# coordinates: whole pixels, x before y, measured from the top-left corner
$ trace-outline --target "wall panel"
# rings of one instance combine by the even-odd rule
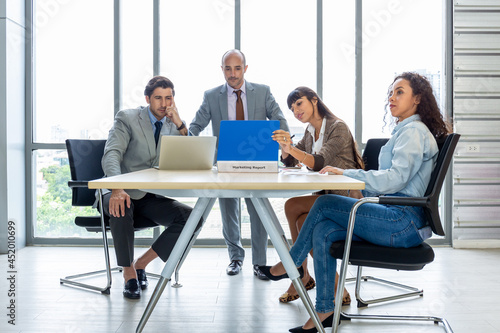
[[[454,89],[454,127],[456,132],[463,135],[457,147],[453,165],[453,245],[460,247],[477,247],[483,244],[498,246],[500,238],[500,0],[454,0],[453,75]]]

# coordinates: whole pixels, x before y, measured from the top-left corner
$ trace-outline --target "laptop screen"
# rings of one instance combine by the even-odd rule
[[[159,170],[207,170],[212,168],[214,161],[216,142],[216,136],[174,136],[166,135],[161,137],[161,141],[159,161]]]
[[[278,120],[251,120],[243,121],[225,120],[220,122],[220,130],[218,146],[217,161],[278,161],[279,156],[279,145],[276,141],[272,140],[272,133],[280,128],[280,124]]]

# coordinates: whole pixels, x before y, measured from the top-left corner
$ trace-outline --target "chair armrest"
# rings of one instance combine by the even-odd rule
[[[79,181],[71,180],[69,181],[68,182],[68,186],[71,188],[88,188],[88,181]]]
[[[351,208],[348,225],[347,226],[345,243],[344,248],[344,253],[340,269],[337,289],[335,293],[335,304],[341,304],[347,271],[347,267],[349,263],[350,251],[353,235],[354,228],[357,209],[362,205],[366,203],[379,203],[381,197],[365,197],[356,201],[352,208]],[[340,319],[341,306],[335,307],[334,316],[334,323],[337,323]]]
[[[379,199],[379,203],[381,204],[392,205],[415,206],[420,206],[422,207],[427,206],[428,200],[428,198],[424,197],[409,197],[387,196],[380,196]]]

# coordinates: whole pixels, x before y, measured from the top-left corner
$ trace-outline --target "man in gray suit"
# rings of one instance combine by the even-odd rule
[[[198,135],[211,121],[213,134],[219,138],[220,120],[279,120],[281,129],[288,131],[288,125],[268,86],[249,82],[244,80],[244,74],[248,67],[243,53],[238,50],[229,50],[223,55],[221,68],[227,83],[205,92],[202,104],[189,127],[191,134]],[[228,275],[235,275],[239,273],[244,260],[245,252],[241,243],[240,224],[238,220],[239,214],[239,198],[218,198],[222,217],[223,233],[228,249],[231,262],[226,270]],[[247,198],[245,199],[250,217],[251,227],[252,257],[254,275],[263,280],[269,280],[257,266],[266,264],[267,240],[267,233],[251,201]]]
[[[104,211],[110,218],[110,227],[114,243],[118,266],[123,266],[123,274],[125,282],[123,293],[125,297],[133,299],[140,298],[141,290],[146,288],[148,284],[145,268],[152,260],[159,256],[163,261],[167,260],[193,208],[172,199],[137,190],[114,189],[103,196],[103,205]],[[149,81],[144,92],[148,106],[134,109],[122,110],[116,114],[114,124],[109,133],[102,160],[102,164],[105,176],[113,176],[158,166],[161,135],[187,135],[187,129],[184,122],[180,118],[174,100],[175,93],[173,83],[167,78],[160,76],[156,76]],[[154,223],[165,226],[165,230],[147,251],[134,261],[134,228],[141,228],[141,222]]]

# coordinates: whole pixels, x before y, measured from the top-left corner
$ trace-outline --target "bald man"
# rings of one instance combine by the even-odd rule
[[[211,121],[213,135],[219,136],[220,120],[279,120],[281,129],[289,131],[287,123],[283,114],[270,91],[269,86],[248,82],[243,78],[248,66],[244,55],[241,51],[232,49],[223,54],[221,67],[226,83],[205,92],[202,104],[196,114],[189,127],[190,133],[197,135],[207,127]],[[226,270],[227,275],[237,275],[240,271],[244,261],[245,253],[241,243],[239,198],[218,198],[222,217],[223,229],[223,235],[228,248],[230,263]],[[262,280],[269,280],[260,270],[257,266],[266,264],[267,242],[268,235],[250,199],[245,198],[251,224],[251,237],[253,272],[256,277]],[[236,104],[239,97],[243,105],[244,117],[238,116]]]

